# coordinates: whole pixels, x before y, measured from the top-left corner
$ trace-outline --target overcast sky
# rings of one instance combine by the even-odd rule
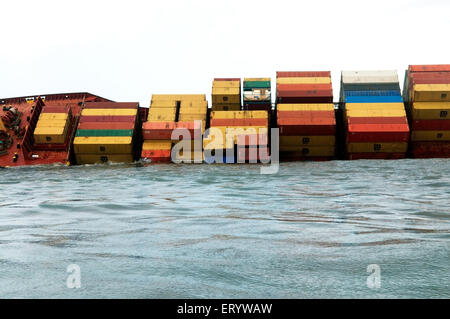
[[[0,97],[9,97],[41,94],[85,91],[118,101],[137,101],[148,107],[152,93],[202,93],[210,99],[212,79],[216,77],[275,77],[275,71],[332,70],[335,101],[339,98],[340,70],[397,69],[401,82],[407,64],[435,64],[450,63],[450,0],[400,1],[324,1],[317,0],[301,1],[188,0],[170,1],[51,1],[17,1],[1,1],[0,36]]]

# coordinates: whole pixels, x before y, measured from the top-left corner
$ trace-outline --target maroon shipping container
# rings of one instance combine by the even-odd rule
[[[281,96],[277,97],[277,103],[329,103],[333,103],[333,98],[331,94],[333,93],[329,92],[326,96],[322,96],[302,97],[289,97]]]
[[[407,117],[348,117],[347,119],[347,123],[348,125],[361,124],[408,124]]]
[[[335,111],[277,111],[277,119],[284,119],[299,118],[312,119],[310,120],[317,118],[330,118],[335,119]]]
[[[450,120],[444,119],[442,120],[438,119],[436,120],[416,120],[412,121],[412,126],[411,130],[432,130],[441,131],[445,130],[446,131],[450,131]]]
[[[136,116],[81,116],[80,119],[80,123],[91,122],[128,122],[135,123],[136,121]]]
[[[348,160],[370,159],[390,159],[388,160],[397,159],[404,159],[407,155],[403,153],[350,153],[346,155]]]
[[[450,71],[450,64],[444,64],[440,65],[409,65],[408,69],[410,73],[411,72],[435,72]]]
[[[134,122],[83,122],[85,123],[80,123],[78,127],[79,130],[132,130],[136,127]]]
[[[333,159],[333,157],[326,156],[322,157],[314,157],[300,156],[295,153],[291,152],[280,152],[280,161],[284,162],[301,161],[328,161]]]
[[[317,91],[332,90],[332,85],[330,84],[277,84],[277,92],[280,91]]]
[[[347,142],[352,143],[363,142],[390,142],[394,143],[401,142],[408,142],[409,138],[409,128],[408,124],[353,124],[348,126],[347,133]]]
[[[411,148],[412,154],[414,158],[450,158],[450,143],[446,142],[411,142]]]
[[[138,102],[86,102],[84,108],[91,109],[136,109],[140,106]]]
[[[331,72],[329,71],[277,71],[276,74],[277,78],[284,77],[331,77]]]

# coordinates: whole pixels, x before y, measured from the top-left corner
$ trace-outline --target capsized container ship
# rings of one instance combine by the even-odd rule
[[[76,135],[82,111],[87,104],[96,109],[101,109],[108,105],[113,106],[116,102],[86,92],[76,93],[53,94],[0,99],[0,167],[54,164],[76,164],[73,143]],[[147,109],[139,108],[137,103],[135,107],[139,118],[146,117]],[[96,135],[97,139],[102,137],[101,128],[96,127],[88,132]],[[139,139],[140,128],[134,141],[139,149],[140,137]],[[115,134],[111,130],[107,130],[108,136]],[[104,145],[97,145],[100,151]],[[106,158],[99,156],[99,161]],[[91,160],[92,163],[98,160]],[[131,160],[135,160],[135,155]]]

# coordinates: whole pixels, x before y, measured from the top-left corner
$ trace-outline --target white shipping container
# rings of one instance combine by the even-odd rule
[[[355,83],[398,83],[398,75],[396,70],[378,70],[376,71],[342,71],[341,79],[343,83],[348,83],[346,84]]]

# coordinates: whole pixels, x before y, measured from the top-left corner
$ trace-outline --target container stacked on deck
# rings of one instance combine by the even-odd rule
[[[212,110],[214,111],[241,110],[241,82],[240,78],[215,78],[213,82],[212,91]]]
[[[36,125],[33,135],[35,144],[65,144],[67,141],[69,127],[71,122],[72,118],[71,108],[67,105],[63,106],[44,106],[42,110]]]
[[[245,78],[243,86],[243,98],[244,110],[262,110],[271,111],[271,78]]]
[[[414,158],[450,157],[450,65],[410,65],[405,73],[405,78],[403,95],[406,105],[411,127],[411,153]]]
[[[344,108],[344,123],[346,130],[346,147],[347,159],[396,159],[405,158],[408,146],[409,130],[405,109],[400,91],[397,72],[389,70],[384,71],[342,71],[340,101]]]
[[[336,124],[331,78],[331,73],[328,71],[311,71],[309,72],[277,72],[277,104],[276,108],[277,114],[277,127],[279,128],[280,142],[280,160],[328,160],[335,156]]]
[[[216,157],[218,157],[217,150],[221,150],[223,155],[222,158],[217,158],[217,162],[229,163],[267,161],[269,153],[268,144],[268,133],[269,121],[268,112],[260,110],[258,111],[212,111],[210,124],[209,135],[204,137],[203,146],[205,150],[205,162],[212,163]]]
[[[158,94],[153,94],[147,122],[143,124],[143,134],[144,140],[141,157],[156,162],[171,162],[171,152],[173,145],[180,142],[179,140],[172,140],[172,134],[175,129],[186,129],[189,131],[191,143],[191,152],[187,153],[180,152],[176,152],[177,157],[174,160],[202,162],[202,135],[205,129],[207,112],[207,105],[206,96],[201,94],[170,95]]]
[[[135,158],[136,125],[139,121],[137,115],[139,103],[122,103],[104,102],[94,103],[86,103],[82,110],[75,138],[73,143],[76,162],[79,164],[89,164],[109,162],[133,162]]]

